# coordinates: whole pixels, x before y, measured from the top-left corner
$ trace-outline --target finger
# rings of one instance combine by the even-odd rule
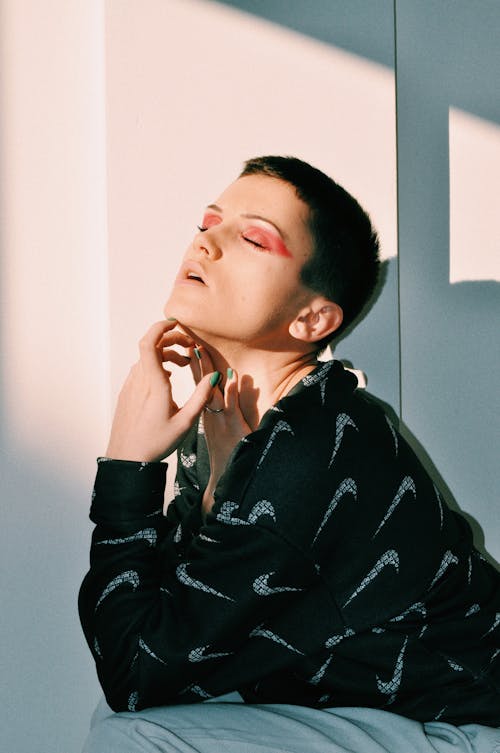
[[[194,381],[197,385],[199,383],[202,377],[200,359],[200,354],[198,349],[194,347],[189,348],[188,352],[191,358],[190,365]]]
[[[194,342],[193,338],[186,334],[177,330],[167,332],[163,333],[159,340],[157,344],[158,347],[167,347],[173,345],[179,345],[188,348],[193,346]]]
[[[166,331],[167,333],[176,326],[177,322],[175,321],[162,320],[153,324],[139,342],[140,359],[144,367],[148,369],[162,369],[162,359],[157,347],[160,340]]]
[[[239,412],[238,375],[233,369],[229,368],[227,372],[227,375],[224,393],[225,410],[229,413],[234,413],[237,409]]]
[[[209,373],[213,372],[215,367],[209,354],[207,350],[202,346],[197,346],[195,349],[195,354],[199,361],[202,376]]]
[[[218,390],[217,386],[213,386],[217,372],[213,372],[204,376],[189,399],[176,415],[176,419],[180,420],[187,426],[191,426],[194,421],[199,415],[203,409],[211,400],[215,391]]]
[[[202,377],[207,374],[214,373],[214,368],[212,360],[207,350],[204,347],[200,346],[195,349],[195,354],[198,358]],[[219,410],[224,408],[224,398],[221,389],[218,387],[213,391],[213,395],[207,406],[213,410]]]
[[[162,354],[162,362],[164,363],[168,361],[176,364],[181,367],[189,365],[190,361],[190,357],[179,353],[172,349],[163,349]]]

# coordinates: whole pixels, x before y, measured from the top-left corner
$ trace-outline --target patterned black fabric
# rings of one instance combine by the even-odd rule
[[[356,388],[356,379],[336,361],[321,365],[265,414],[258,429],[239,442],[215,491],[215,505],[204,521],[199,509],[209,470],[202,423],[191,432],[180,450],[174,500],[164,517],[161,511],[166,465],[100,459],[90,515],[96,525],[91,548],[91,568],[82,585],[79,603],[82,623],[108,703],[116,710],[199,701],[237,689],[248,702],[278,702],[320,707],[363,706],[383,708],[421,721],[440,719],[456,724],[471,722],[500,726],[500,574],[473,548],[469,524],[446,505],[412,450],[373,399]]]

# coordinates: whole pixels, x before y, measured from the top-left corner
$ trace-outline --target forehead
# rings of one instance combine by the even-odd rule
[[[217,199],[216,203],[223,211],[223,215],[243,215],[247,214],[256,215],[272,222],[279,230],[287,246],[299,256],[308,257],[312,247],[311,235],[308,226],[309,208],[296,194],[295,189],[292,185],[276,178],[258,174],[241,177],[228,186]]]

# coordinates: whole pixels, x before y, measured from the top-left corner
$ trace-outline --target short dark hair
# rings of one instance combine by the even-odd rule
[[[318,343],[318,349],[323,348],[358,317],[370,298],[376,285],[379,271],[379,244],[377,234],[368,215],[354,198],[343,188],[320,170],[297,158],[288,156],[264,156],[247,160],[239,177],[257,174],[265,175],[285,181],[294,187],[297,195],[309,208],[308,224],[313,243],[313,253],[301,269],[301,281],[309,288],[338,304],[343,309],[343,321],[341,327],[329,337]]]

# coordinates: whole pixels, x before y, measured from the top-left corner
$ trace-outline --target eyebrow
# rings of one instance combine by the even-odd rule
[[[244,213],[240,215],[245,218],[252,219],[257,219],[265,222],[273,226],[284,241],[287,241],[287,236],[274,222],[267,218],[257,214],[249,213]],[[223,214],[223,209],[215,204],[211,204],[207,206],[207,209],[213,209],[219,213]]]

